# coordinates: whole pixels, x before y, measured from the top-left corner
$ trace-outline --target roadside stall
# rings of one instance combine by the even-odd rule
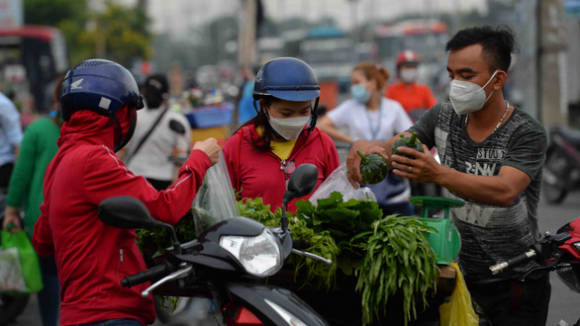
[[[213,90],[204,97],[200,90],[193,90],[189,98],[191,108],[184,111],[185,115],[190,123],[192,130],[192,143],[210,138],[214,138],[218,140],[219,146],[223,146],[231,134],[231,127],[233,112],[233,104],[228,102],[223,102],[221,96],[218,91]]]

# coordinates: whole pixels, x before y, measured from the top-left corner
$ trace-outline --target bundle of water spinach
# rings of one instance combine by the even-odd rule
[[[358,241],[360,237],[366,240],[366,254],[354,273],[358,276],[356,290],[362,294],[363,324],[367,325],[372,323],[375,316],[385,315],[388,298],[401,290],[404,298],[403,302],[405,326],[411,320],[417,318],[416,297],[422,298],[423,305],[422,310],[426,307],[428,293],[434,293],[439,270],[436,261],[436,255],[425,236],[437,230],[426,225],[414,217],[398,217],[393,214],[373,223],[371,231],[359,234],[352,241]]]

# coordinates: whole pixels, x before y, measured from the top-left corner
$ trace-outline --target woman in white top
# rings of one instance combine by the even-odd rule
[[[363,62],[354,67],[351,77],[351,94],[353,98],[344,102],[324,116],[319,123],[319,128],[336,140],[352,143],[360,139],[369,141],[374,140],[388,140],[395,135],[408,129],[413,123],[403,108],[398,102],[385,98],[383,89],[388,78],[388,73],[384,67],[368,62]],[[348,135],[338,129],[348,128]]]
[[[389,75],[385,67],[369,62],[364,62],[354,66],[351,78],[351,94],[353,98],[344,102],[321,118],[318,125],[320,129],[336,140],[352,143],[361,139],[368,141],[377,140],[389,140],[395,135],[408,129],[413,123],[401,105],[397,102],[384,97],[384,88]],[[381,183],[369,186],[377,196],[377,200],[385,214],[398,213],[406,215],[410,214],[408,199],[410,195],[410,188],[408,182],[400,179],[390,173],[387,178]],[[348,129],[348,134],[340,130]]]

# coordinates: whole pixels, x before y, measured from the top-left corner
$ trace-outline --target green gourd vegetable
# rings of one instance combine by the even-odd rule
[[[401,134],[399,139],[397,139],[393,145],[392,150],[392,154],[414,159],[415,157],[402,153],[397,150],[400,147],[405,147],[413,149],[422,153],[424,152],[423,145],[417,137],[417,133],[413,131],[412,136],[405,136]]]
[[[385,179],[388,173],[388,163],[385,158],[378,154],[370,154],[366,156],[359,151],[356,152],[361,158],[361,163],[360,170],[363,181],[369,184],[375,184],[380,182]]]

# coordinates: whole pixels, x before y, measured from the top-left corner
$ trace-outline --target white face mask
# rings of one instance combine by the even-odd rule
[[[494,89],[486,99],[484,87],[485,88],[491,81],[499,70],[496,70],[486,84],[482,87],[474,83],[463,81],[453,80],[450,84],[450,90],[449,97],[452,105],[458,115],[468,114],[469,113],[478,111],[482,109],[484,105],[494,92]]]
[[[411,83],[415,82],[418,78],[418,70],[415,68],[405,68],[407,69],[402,69],[400,73],[401,80],[406,83]]]
[[[292,118],[274,118],[270,115],[269,122],[272,128],[281,136],[286,140],[294,140],[298,138],[301,133],[311,117],[309,114],[309,116]]]

